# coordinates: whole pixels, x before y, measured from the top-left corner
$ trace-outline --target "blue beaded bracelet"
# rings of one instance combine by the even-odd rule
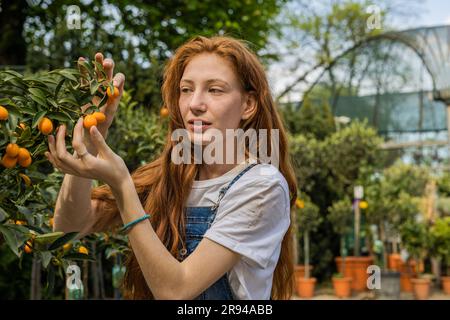
[[[150,218],[150,216],[149,214],[145,214],[145,215],[139,218],[124,225],[120,230],[121,233],[127,232],[129,229],[138,223],[146,219]]]

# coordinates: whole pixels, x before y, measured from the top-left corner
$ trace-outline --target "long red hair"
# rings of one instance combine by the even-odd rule
[[[256,56],[243,41],[224,36],[207,37],[197,36],[178,48],[165,67],[162,88],[163,106],[169,109],[170,117],[167,141],[161,155],[155,160],[136,169],[131,175],[145,211],[152,214],[151,223],[158,236],[173,256],[177,257],[179,247],[184,238],[185,225],[183,212],[186,201],[199,168],[197,164],[174,164],[171,160],[171,152],[176,142],[171,141],[171,131],[184,127],[178,104],[180,93],[179,84],[186,66],[193,57],[201,53],[213,53],[231,62],[244,90],[256,92],[257,110],[251,118],[241,122],[240,129],[267,129],[269,138],[271,129],[279,129],[279,169],[287,181],[290,192],[290,206],[294,205],[297,194],[296,181],[291,161],[288,153],[287,136],[278,111],[272,97],[264,69]],[[290,226],[283,239],[280,257],[274,273],[271,299],[289,299],[293,291],[293,262],[292,231]],[[94,226],[94,231],[108,230],[114,222],[120,221],[118,209],[110,189],[107,184],[93,189],[91,198],[100,200],[98,209],[101,213]],[[135,256],[132,251],[127,259],[127,270],[124,281],[125,298],[148,299],[153,297],[147,285]]]

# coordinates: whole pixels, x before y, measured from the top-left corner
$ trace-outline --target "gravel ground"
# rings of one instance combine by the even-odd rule
[[[350,298],[346,299],[341,299],[335,296],[332,289],[320,289],[322,290],[317,290],[315,296],[310,300],[386,300],[386,298],[381,297],[377,295],[375,291],[369,291],[361,293],[354,293]],[[430,296],[430,300],[450,300],[450,295],[446,295],[441,291],[437,290],[433,290],[432,294]],[[412,293],[402,292],[400,295],[400,300],[414,300],[414,297]],[[295,300],[307,300],[300,298],[295,294],[292,299]]]

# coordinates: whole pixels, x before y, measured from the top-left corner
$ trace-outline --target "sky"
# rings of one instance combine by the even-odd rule
[[[420,5],[424,10],[418,18],[413,24],[418,27],[421,26],[429,26],[445,24],[450,24],[450,1],[446,0],[426,0]]]
[[[391,15],[392,19],[387,24],[397,30],[404,30],[421,27],[444,25],[450,25],[450,0],[417,0],[413,1],[405,0],[399,0],[392,3],[394,7],[391,7],[396,14]],[[269,80],[274,93],[277,94],[283,90],[287,84],[291,83],[293,78],[288,75],[289,71],[284,67],[282,61],[281,66],[274,64],[269,73]],[[301,100],[301,92],[294,91],[286,96],[283,100]],[[426,79],[420,83],[427,89],[430,85]],[[411,91],[411,87],[407,90]]]

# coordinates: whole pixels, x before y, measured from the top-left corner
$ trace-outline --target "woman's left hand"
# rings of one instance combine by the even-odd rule
[[[73,148],[75,151],[74,156],[67,152],[65,142],[66,126],[61,124],[56,135],[56,142],[53,135],[48,137],[50,152],[46,152],[45,155],[55,168],[64,173],[84,178],[100,180],[107,184],[114,190],[120,189],[122,181],[127,181],[126,177],[131,176],[123,159],[112,151],[106,143],[103,137],[94,125],[89,131],[92,141],[99,152],[96,157],[88,152],[86,146],[82,141],[83,129],[83,118],[81,117],[77,122],[74,128],[72,143]]]

